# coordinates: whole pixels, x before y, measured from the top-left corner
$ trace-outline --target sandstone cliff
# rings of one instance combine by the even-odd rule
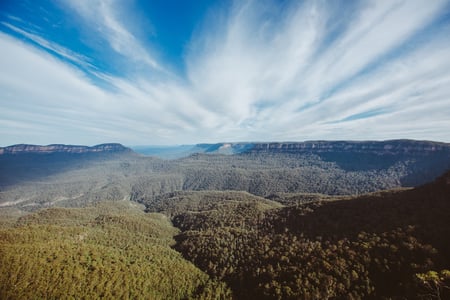
[[[58,144],[46,145],[47,146],[37,145],[21,144],[0,148],[0,155],[17,154],[28,154],[32,153],[36,154],[43,153],[41,154],[60,153],[72,153],[70,154],[79,153],[77,154],[86,153],[99,153],[101,152],[112,153],[131,152],[132,150],[120,144],[116,143],[110,143],[97,145],[91,147],[87,146],[71,145]]]
[[[315,141],[297,142],[275,143],[255,143],[249,152],[297,153],[358,153],[382,155],[430,155],[438,153],[446,153],[450,156],[450,144],[437,142],[408,140],[390,140],[386,141]]]

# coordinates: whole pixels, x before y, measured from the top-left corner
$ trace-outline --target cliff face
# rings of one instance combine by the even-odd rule
[[[0,155],[17,154],[27,154],[32,153],[36,154],[65,153],[79,154],[86,153],[114,153],[131,152],[132,150],[120,144],[116,143],[109,143],[107,144],[102,144],[90,147],[86,146],[71,145],[55,144],[45,146],[37,145],[21,144],[0,148]]]
[[[404,140],[391,140],[389,141],[329,141],[312,141],[292,143],[255,143],[249,152],[259,153],[263,152],[274,153],[356,153],[382,155],[430,155],[440,153],[446,153],[450,156],[450,144],[444,143],[424,141]]]
[[[237,143],[199,144],[195,146],[195,152],[206,153],[234,154],[241,153],[303,153],[326,154],[331,153],[385,155],[433,155],[438,154],[450,157],[450,144],[437,142],[408,140],[390,140],[388,141],[317,141],[295,142],[248,143]],[[11,154],[40,153],[112,153],[131,152],[132,150],[117,143],[108,143],[90,147],[86,146],[55,144],[45,146],[37,145],[21,144],[0,148],[0,155]]]

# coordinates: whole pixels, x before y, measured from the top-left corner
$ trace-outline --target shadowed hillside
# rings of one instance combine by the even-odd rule
[[[84,146],[63,145],[59,144],[45,146],[21,144],[0,148],[0,188],[4,188],[13,185],[36,180],[43,180],[50,176],[55,175],[76,169],[83,169],[96,162],[102,162],[112,160],[120,160],[121,157],[134,155],[131,149],[125,147],[119,144],[105,144],[97,145],[92,147]]]
[[[450,234],[450,172],[434,182],[412,190],[385,192],[344,200],[312,202],[305,204],[280,208],[273,207],[269,209],[243,201],[236,203],[222,201],[213,209],[200,206],[198,210],[181,213],[172,217],[174,224],[183,231],[177,238],[176,249],[200,268],[218,280],[222,280],[229,284],[238,299],[356,299],[406,298],[411,299],[434,298],[439,292],[441,299],[448,299],[450,292],[444,287],[450,283],[450,260],[450,244],[447,238]]]

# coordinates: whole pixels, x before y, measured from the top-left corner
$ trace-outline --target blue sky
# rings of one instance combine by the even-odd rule
[[[58,143],[91,145],[107,142],[120,142],[127,145],[162,144],[189,144],[205,142],[248,141],[356,140],[409,138],[450,142],[450,1],[431,0],[315,1],[261,1],[89,0],[1,0],[0,8],[0,146],[21,143],[45,144]]]

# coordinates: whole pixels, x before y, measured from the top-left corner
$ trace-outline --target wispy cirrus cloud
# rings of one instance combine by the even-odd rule
[[[450,141],[450,136],[446,129],[450,127],[450,21],[445,17],[450,9],[449,1],[365,1],[361,2],[335,1],[288,1],[281,5],[274,1],[235,1],[224,11],[213,11],[212,16],[194,35],[185,55],[186,73],[171,73],[154,48],[127,27],[131,21],[124,22],[116,2],[105,0],[88,1],[69,1],[63,2],[85,32],[89,31],[106,43],[105,52],[112,51],[128,64],[128,73],[112,75],[98,67],[94,59],[50,41],[36,33],[5,22],[4,26],[79,66],[69,66],[40,51],[4,34],[0,38],[1,48],[5,50],[0,62],[3,71],[0,77],[2,92],[0,119],[4,140],[17,141],[17,136],[51,142],[69,142],[75,138],[90,144],[112,140],[130,144],[162,144],[251,140],[363,139],[411,138]],[[33,123],[40,134],[25,136],[25,128],[33,128]],[[108,87],[98,85],[87,72],[108,83]],[[86,71],[85,63],[96,67]],[[42,76],[31,70],[41,70]]]
[[[146,80],[131,82],[127,79],[104,75],[103,79],[109,82],[113,89],[103,89],[92,82],[88,76],[79,70],[56,59],[50,55],[4,34],[0,34],[0,47],[4,50],[0,60],[0,64],[4,71],[0,75],[0,84],[2,88],[2,96],[0,103],[3,108],[0,112],[0,135],[15,141],[11,143],[39,143],[35,139],[48,143],[56,142],[73,143],[74,136],[82,138],[88,144],[95,144],[104,141],[116,141],[131,144],[138,140],[144,141],[151,140],[157,143],[168,143],[179,138],[180,133],[189,136],[196,135],[197,129],[210,119],[209,112],[195,105],[190,96],[189,89],[173,82],[150,83]]]
[[[63,58],[76,64],[76,65],[91,69],[95,69],[95,66],[91,64],[89,58],[81,54],[66,48],[58,44],[45,39],[38,35],[19,28],[18,27],[6,22],[1,22],[4,26],[17,33],[27,38],[37,44],[43,48],[52,52]],[[16,18],[16,21],[21,21],[21,20]]]
[[[358,130],[364,120],[403,110],[408,110],[408,104],[400,105],[411,92],[407,85],[426,90],[428,82],[438,80],[427,76],[427,69],[447,74],[447,64],[450,59],[447,39],[434,31],[433,38],[426,40],[415,40],[415,36],[433,23],[448,5],[445,1],[437,1],[429,5],[419,1],[376,1],[365,2],[358,6],[358,11],[333,41],[327,44],[330,33],[326,24],[337,14],[328,10],[329,6],[316,2],[307,3],[300,6],[294,4],[275,19],[279,21],[264,27],[266,15],[271,10],[271,6],[239,6],[222,31],[220,37],[204,37],[207,50],[194,58],[191,68],[191,78],[206,95],[220,94],[218,100],[220,109],[226,109],[223,103],[230,106],[230,115],[239,118],[233,121],[249,124],[255,129],[262,128],[282,139],[314,138],[318,136],[326,138],[338,138],[344,134],[339,126],[322,126],[327,121],[345,120],[355,126],[349,135],[364,137]],[[358,93],[371,87],[378,84],[379,96],[374,91],[363,94],[359,97],[348,98],[349,90],[345,87],[353,87],[352,93]],[[392,119],[391,125],[392,131],[399,125]],[[427,92],[418,98],[425,102]],[[260,130],[259,136],[264,137],[264,130]],[[448,27],[442,28],[448,35]],[[396,56],[397,52],[407,52]],[[430,102],[430,106],[435,108],[434,103]],[[399,84],[394,86],[393,79]],[[364,81],[365,76],[371,79]],[[403,49],[410,46],[411,50]]]
[[[109,0],[89,0],[71,1],[69,0],[64,3],[86,22],[85,27],[89,30],[96,32],[95,36],[99,38],[104,39],[115,52],[125,57],[133,63],[143,63],[158,71],[164,69],[153,56],[150,49],[142,44],[133,33],[129,31],[121,21],[119,17],[122,12],[118,2]],[[122,16],[122,18],[133,18],[133,16]]]

